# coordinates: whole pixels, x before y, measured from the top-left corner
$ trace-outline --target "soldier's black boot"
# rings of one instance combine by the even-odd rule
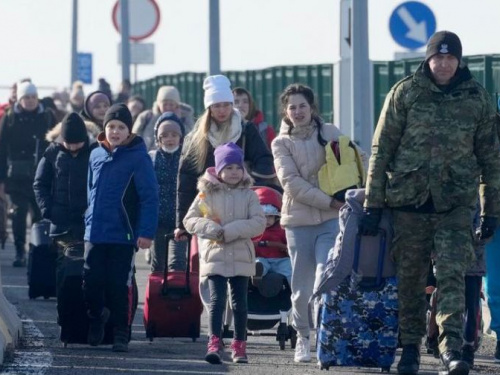
[[[103,341],[105,333],[105,327],[106,323],[109,319],[110,313],[109,309],[104,308],[100,317],[94,317],[89,314],[89,327],[88,336],[87,340],[89,345],[93,346],[97,346]]]
[[[461,358],[464,361],[468,364],[470,369],[472,369],[474,365],[474,352],[475,354],[474,348],[472,345],[464,344],[462,348]]]
[[[114,331],[114,338],[113,342],[112,351],[117,352],[128,352],[129,332],[129,328],[127,327],[115,327],[113,333]]]
[[[469,366],[466,362],[462,360],[460,352],[456,351],[447,351],[441,354],[441,358],[443,366],[443,369],[438,373],[441,375],[469,375]]]
[[[399,362],[397,366],[398,374],[403,375],[417,375],[419,370],[420,360],[420,355],[419,346],[415,344],[410,344],[408,345],[403,345],[401,357]]]

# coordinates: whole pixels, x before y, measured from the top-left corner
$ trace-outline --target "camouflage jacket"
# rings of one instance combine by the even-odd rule
[[[500,152],[495,123],[495,114],[489,94],[471,75],[467,67],[460,67],[455,83],[442,92],[424,72],[423,63],[413,75],[396,83],[387,96],[374,135],[368,173],[365,207],[399,207],[408,206],[421,207],[431,196],[437,212],[444,212],[459,206],[475,207],[479,186],[483,209],[482,215],[497,216],[499,212],[500,170]]]

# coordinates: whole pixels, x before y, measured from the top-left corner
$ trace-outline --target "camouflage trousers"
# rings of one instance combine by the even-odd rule
[[[398,280],[400,333],[402,344],[420,344],[422,338],[426,333],[426,312],[427,304],[425,290],[431,256],[435,261],[438,293],[436,322],[439,328],[439,351],[460,350],[463,340],[463,315],[465,307],[465,273],[474,258],[471,226],[471,209],[467,207],[460,207],[446,213],[432,214],[405,212],[395,210],[393,214],[394,224],[394,237],[392,247],[392,254],[396,263]]]

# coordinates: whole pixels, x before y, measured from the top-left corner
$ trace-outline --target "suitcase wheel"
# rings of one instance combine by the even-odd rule
[[[380,371],[382,373],[386,372],[389,373],[390,373],[390,366],[388,367],[382,367]]]
[[[192,337],[192,341],[193,343],[196,342],[197,338],[196,337]]]
[[[153,340],[155,335],[153,334],[155,333],[154,330],[153,326],[149,325],[146,328],[145,333],[146,331],[146,336],[150,341],[151,343]]]
[[[63,347],[66,348],[67,348],[68,344],[67,342],[63,342]]]
[[[51,299],[50,298],[50,296],[49,295],[45,295],[43,296],[45,300]]]
[[[328,372],[329,368],[329,365],[325,364],[324,364],[319,361],[318,364],[319,369],[322,370],[327,370]]]

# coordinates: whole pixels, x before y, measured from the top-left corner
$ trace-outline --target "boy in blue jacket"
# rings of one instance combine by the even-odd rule
[[[128,351],[129,328],[129,311],[128,290],[132,280],[135,252],[136,248],[146,249],[150,247],[157,227],[159,199],[157,183],[152,163],[142,138],[131,133],[132,117],[127,107],[123,104],[115,104],[107,110],[104,120],[104,132],[98,136],[99,147],[92,151],[89,162],[88,187],[88,206],[85,218],[86,227],[85,232],[84,294],[88,309],[89,321],[88,343],[94,346],[100,344],[104,337],[104,330],[107,320],[111,315],[114,336],[113,351],[124,352]],[[109,309],[104,306],[105,295],[108,300]]]

